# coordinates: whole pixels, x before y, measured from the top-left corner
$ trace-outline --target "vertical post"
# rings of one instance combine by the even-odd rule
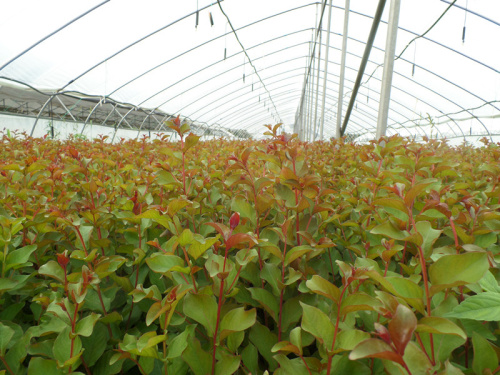
[[[343,102],[344,88],[345,72],[346,54],[347,46],[348,24],[349,18],[350,0],[345,0],[345,6],[343,34],[341,62],[340,75],[339,90],[337,106],[337,120],[336,133],[335,138],[338,139],[341,137],[341,126],[342,116]]]
[[[396,41],[397,37],[399,13],[400,11],[400,0],[391,0],[387,34],[383,73],[381,87],[381,96],[379,105],[379,109],[377,125],[376,138],[378,139],[386,134],[391,91]]]
[[[313,91],[314,69],[314,63],[315,55],[312,54],[311,59],[312,57],[311,64],[312,70],[313,70],[310,75],[309,86],[309,115],[308,130],[306,138],[306,140],[310,140],[309,138],[312,132],[313,124],[313,101]]]
[[[328,66],[329,44],[330,40],[331,20],[332,0],[330,0],[329,5],[328,27],[327,27],[326,50],[325,54],[324,77],[323,93],[322,106],[321,116],[320,129],[320,139],[323,140],[324,122],[324,117],[326,97],[326,88],[327,82]]]
[[[317,127],[318,103],[319,91],[320,67],[321,56],[322,34],[322,26],[320,31],[318,28],[319,32],[318,57],[317,56],[318,62],[317,60],[316,88],[315,107],[314,126],[313,130],[312,141],[316,141]]]

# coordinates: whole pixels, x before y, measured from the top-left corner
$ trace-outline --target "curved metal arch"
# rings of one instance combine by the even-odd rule
[[[416,66],[425,71],[464,91],[470,95],[475,97],[485,103],[487,103],[500,112],[500,109],[489,102],[468,90],[461,86],[456,84],[434,72],[415,64]],[[424,39],[432,42],[451,51],[467,58],[474,62],[479,63],[479,62],[471,57],[461,53],[449,47],[443,45],[433,40],[423,36]],[[478,121],[488,133],[490,135],[490,139],[493,140],[487,128],[482,121],[472,114],[473,113],[467,112]],[[377,66],[366,81],[361,83],[361,85],[365,85],[373,76],[374,72],[383,64],[377,64]],[[351,11],[352,13],[360,15],[369,18],[374,18],[370,16],[359,12]],[[407,29],[398,27],[400,29],[406,32],[410,33],[414,35],[419,35]],[[496,72],[498,72],[497,70],[483,63],[481,64],[490,69]],[[397,58],[409,63],[407,60],[400,57],[401,53],[399,53]],[[365,42],[352,38],[348,38],[364,44]],[[382,50],[382,49],[375,46],[372,46],[377,49]],[[454,102],[450,100],[451,103],[458,104]],[[386,23],[384,20],[380,22]],[[340,10],[344,8],[339,7]],[[460,108],[464,109],[463,107],[459,106]]]
[[[2,66],[0,67],[0,71],[2,70],[13,62],[46,40],[73,23],[100,7],[111,0],[105,0],[73,19],[54,31],[50,33],[29,47],[17,55]]]
[[[179,94],[181,95],[194,88],[199,86],[228,72],[232,70],[242,66],[242,64],[236,66],[225,72],[219,74],[208,79],[203,82],[195,85]],[[418,82],[412,81],[414,83],[430,91],[454,104],[454,105],[465,110],[462,106],[455,102],[454,102],[426,86]],[[271,55],[279,51],[276,51],[269,54],[264,55],[254,60],[256,60]],[[409,80],[409,78],[398,72],[394,72],[405,79]],[[353,40],[359,43],[365,43],[362,41],[360,41],[354,38],[349,37],[349,39]],[[311,42],[304,42],[296,45],[287,47],[288,49],[296,46]],[[437,108],[426,103],[428,105],[432,108],[436,109],[440,113],[444,114],[445,113],[437,109]],[[189,103],[178,111],[182,111],[183,109],[188,107],[192,103]],[[348,54],[358,57],[360,57],[354,53],[348,52]],[[432,72],[428,72],[433,75],[441,78],[440,76]],[[262,70],[279,65],[277,64],[270,66],[263,69]],[[220,89],[220,88],[210,92],[209,94],[212,94]],[[410,63],[408,60],[402,58],[402,62],[403,61]],[[166,101],[159,105],[159,106],[163,105],[169,101]],[[229,83],[239,82],[239,79]],[[349,69],[354,70],[354,68],[348,67]],[[381,48],[375,47],[377,49],[382,50]],[[312,30],[310,29],[306,29],[302,31],[308,30]],[[419,100],[423,101],[419,98],[415,97]],[[346,92],[345,95],[346,95],[350,92]],[[340,34],[334,33],[338,36]],[[331,47],[329,47],[337,49],[339,48]],[[452,128],[448,125],[452,131]],[[289,61],[295,59],[290,59]],[[332,110],[330,108],[328,111]],[[456,126],[460,129],[461,131],[460,127]],[[375,62],[371,62],[375,64]],[[172,85],[168,87],[172,87]],[[450,118],[452,121],[454,120]]]
[[[421,39],[423,39],[439,46],[455,53],[470,60],[483,66],[497,73],[500,73],[500,71],[490,66],[483,62],[452,48],[426,36],[422,36]],[[404,31],[415,36],[421,35],[417,33],[401,26],[398,26],[398,30]],[[368,18],[373,19],[373,16],[368,15],[351,9],[350,12],[351,13],[362,16]],[[344,10],[344,8],[339,6],[334,6],[334,8]],[[381,23],[387,24],[387,21],[381,20]]]
[[[93,114],[101,104],[105,101],[105,97],[102,97],[97,104],[93,107],[91,111],[87,117],[84,123],[81,131],[80,133],[82,136],[85,129],[88,122]]]
[[[221,63],[226,60],[222,60],[212,64],[208,65],[189,75],[177,81],[165,88],[157,92],[141,102],[140,105],[149,100],[155,96],[171,88],[185,80],[185,79],[190,78],[203,71],[216,65]],[[245,64],[239,63],[239,64],[223,72],[211,77],[208,79],[180,93],[178,93],[178,96],[184,94],[192,89],[229,72],[242,67]],[[249,50],[261,46],[269,42],[272,42],[284,37],[290,36],[302,32],[311,30],[313,29],[309,28],[298,31],[300,32],[286,34],[280,37],[271,39],[264,43],[260,43],[251,47],[247,49]],[[296,45],[289,46],[258,57],[253,59],[255,61],[272,55],[301,45],[303,44],[294,44]],[[243,53],[241,51],[227,57],[226,61]],[[161,103],[157,106],[159,107],[162,106],[169,102],[169,100]],[[260,70],[262,71],[268,69],[268,66]]]
[[[50,96],[50,97],[41,108],[35,120],[30,133],[30,136],[33,137],[34,131],[37,124],[40,118],[43,111],[49,104],[54,98],[57,94],[55,93]]]
[[[419,100],[419,98],[396,86],[395,87],[396,89]],[[441,113],[443,113],[442,111],[430,104],[424,101],[423,102],[430,107]],[[233,91],[233,92],[222,97],[223,98],[232,94],[234,94],[239,91],[245,89],[245,87],[242,87],[237,90]],[[288,62],[289,60],[267,67],[266,69]],[[206,95],[209,95],[221,89],[219,88],[214,90]],[[220,96],[219,98],[209,103],[210,105],[221,99]],[[304,59],[306,57],[304,56],[296,58],[290,60],[300,59]],[[179,112],[190,105],[190,103],[180,109]],[[399,73],[396,73],[407,79],[409,79],[403,75]],[[417,83],[418,84],[427,89],[427,86]],[[238,79],[228,84],[231,84],[240,80]],[[354,68],[348,67],[349,69],[354,70]],[[332,73],[330,73],[334,76],[338,76]],[[396,101],[399,104],[403,106],[402,104]],[[451,127],[449,129],[453,131]],[[378,80],[378,78],[374,78]],[[193,112],[192,114],[197,112]],[[351,80],[348,81],[352,82]],[[333,83],[337,84],[336,82]],[[403,107],[407,108],[406,106]],[[415,111],[410,110],[413,112]]]
[[[248,129],[254,128],[258,126],[263,126],[263,120],[268,116],[260,116],[262,117],[255,118],[255,122],[247,126],[247,130]],[[287,114],[296,112],[296,108],[291,108],[289,109],[282,112]],[[360,129],[366,129],[366,126],[361,125],[359,124],[355,121],[353,121],[353,125],[354,124]],[[359,118],[357,115],[353,114],[353,117],[357,119],[358,118]],[[296,95],[295,96],[295,97],[300,98],[300,93]]]
[[[401,103],[396,100],[393,101],[410,112],[417,114],[416,112]],[[417,98],[406,91],[397,87],[394,88],[410,96]],[[392,111],[398,114],[402,117],[408,119],[408,117],[397,111],[393,109]],[[233,94],[240,90],[235,90],[235,91],[226,95],[227,96],[233,96]],[[284,72],[282,73],[284,73],[296,70],[302,70],[302,68],[296,68],[298,69],[294,69]],[[327,81],[334,84],[334,85],[338,85],[338,83],[330,80]],[[332,73],[330,74],[334,76],[338,77],[336,74]],[[354,81],[350,80],[346,80],[352,83]],[[433,108],[438,111],[440,111],[436,108],[432,107]],[[208,120],[209,121],[213,120],[213,118]],[[199,116],[203,116],[205,114],[203,114]],[[291,78],[293,77],[289,77],[287,79]],[[295,76],[299,76],[301,75],[297,75]],[[255,98],[251,98],[249,99],[253,99]],[[376,99],[373,100],[377,101]],[[212,104],[213,102],[209,103]],[[221,98],[217,99],[218,100]],[[245,101],[246,103],[246,98]]]
[[[301,94],[301,90],[294,90],[298,93],[290,96],[290,93],[286,93],[289,94],[283,98],[280,99],[280,101],[289,101],[290,97],[299,98],[300,98]],[[256,116],[252,113],[250,114],[244,113],[246,114],[242,114],[239,116],[248,116],[245,120],[248,118],[252,118],[253,120]],[[269,116],[265,113],[263,117],[262,115],[261,118],[265,118]],[[360,114],[365,112],[363,110],[359,110]],[[372,115],[366,114],[367,117],[373,117]],[[370,127],[369,123],[367,122],[366,121],[366,126]],[[294,111],[297,109],[293,108],[289,109]],[[253,123],[252,125],[248,126],[248,128],[253,127]],[[361,117],[357,116],[360,119],[361,121]],[[375,128],[372,126],[371,126],[371,127]],[[331,97],[333,96],[328,96]]]
[[[131,83],[147,74],[172,61],[184,55],[213,42],[228,35],[232,35],[232,32],[227,32],[210,40],[204,42],[188,50],[187,50],[176,56],[151,68],[130,80],[124,84],[113,91],[113,93],[121,89]],[[309,6],[318,4],[318,1],[313,3],[307,4],[278,13],[268,17],[263,18],[249,24],[243,26],[235,30],[239,31],[259,23],[286,13],[301,9]],[[156,93],[152,96],[143,101],[141,104],[162,92],[162,91]],[[264,43],[261,43],[246,49],[248,50],[259,46]],[[236,53],[228,58],[244,53],[241,51]],[[211,66],[220,63],[221,61],[217,62],[208,66]],[[289,33],[290,36],[298,32]],[[279,38],[275,38],[268,41],[271,41]],[[309,30],[314,29],[312,28],[304,29]],[[193,74],[186,77],[191,77]],[[170,85],[168,88],[164,89],[165,90],[171,87]],[[297,32],[305,31],[303,30]],[[206,8],[200,9],[202,10]],[[193,73],[196,74],[197,72]]]
[[[90,72],[107,61],[118,55],[137,44],[161,31],[166,29],[171,26],[197,13],[197,11],[195,11],[184,16],[156,30],[150,33],[128,45],[96,64],[86,70],[75,78],[71,80],[65,85],[61,89],[61,90],[65,88]],[[202,10],[201,11],[211,7],[213,4],[204,7],[198,10],[198,11]]]

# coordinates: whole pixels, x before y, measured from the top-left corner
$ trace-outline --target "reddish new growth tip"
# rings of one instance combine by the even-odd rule
[[[231,231],[235,229],[238,225],[240,220],[240,216],[238,212],[234,212],[230,219],[230,227]]]
[[[69,258],[67,255],[67,250],[62,253],[58,254],[57,255],[57,260],[60,266],[64,269],[66,269],[67,264],[68,264],[70,259]]]

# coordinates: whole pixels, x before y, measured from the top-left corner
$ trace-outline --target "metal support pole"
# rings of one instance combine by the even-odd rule
[[[339,89],[338,99],[337,106],[337,114],[336,139],[339,139],[341,136],[341,125],[342,117],[343,101],[344,89],[345,69],[346,57],[348,29],[349,15],[350,4],[350,0],[345,0],[344,17],[343,37],[342,44],[342,50],[341,61]]]
[[[365,46],[365,50],[362,58],[355,83],[352,92],[350,100],[343,123],[340,134],[342,136],[344,135],[349,119],[351,113],[354,106],[355,99],[360,86],[361,82],[369,57],[380,21],[385,6],[386,0],[379,0],[379,2],[375,15],[373,19],[372,25],[369,36],[367,42]]]
[[[391,0],[391,3],[389,16],[387,33],[385,54],[384,63],[384,67],[381,85],[381,98],[379,104],[379,108],[377,125],[376,138],[378,139],[386,134],[391,89],[395,54],[396,40],[397,39],[398,23],[400,8],[400,0]]]
[[[310,134],[312,133],[313,121],[313,86],[314,72],[314,67],[313,69],[313,70],[309,80],[309,115],[308,130],[306,138],[307,141],[311,140],[310,139]],[[313,68],[314,64],[315,54],[310,57],[312,58],[311,65]]]
[[[321,111],[320,134],[320,140],[323,140],[324,120],[325,107],[326,99],[326,88],[328,69],[329,44],[330,40],[331,20],[332,0],[330,0],[329,5],[328,27],[327,28],[326,49],[325,56],[324,75],[323,88],[322,111]]]
[[[315,108],[314,126],[312,138],[312,141],[316,141],[317,127],[318,103],[319,91],[320,67],[321,55],[322,31],[322,26],[320,31],[319,29],[319,44],[317,62],[316,87]]]

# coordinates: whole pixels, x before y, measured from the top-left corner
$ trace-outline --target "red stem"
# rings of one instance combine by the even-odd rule
[[[351,283],[352,282],[346,281],[346,283],[340,295],[339,300],[337,306],[337,313],[336,322],[335,326],[333,339],[332,344],[330,351],[333,351],[335,345],[340,319],[341,305],[343,297],[347,289]],[[329,355],[328,360],[327,371],[327,375],[331,375],[331,367],[332,363],[333,355]]]
[[[0,356],[0,359],[3,363],[6,369],[9,373],[9,374],[14,375],[15,375],[15,374],[8,364],[4,357],[2,356]]]
[[[215,373],[215,362],[217,343],[217,338],[220,320],[221,307],[222,307],[224,295],[224,280],[226,279],[221,279],[220,283],[219,296],[216,323],[213,341],[212,363],[211,374],[214,375]],[[224,275],[225,271],[226,262],[228,254],[228,249],[226,245],[222,274],[223,273]]]

